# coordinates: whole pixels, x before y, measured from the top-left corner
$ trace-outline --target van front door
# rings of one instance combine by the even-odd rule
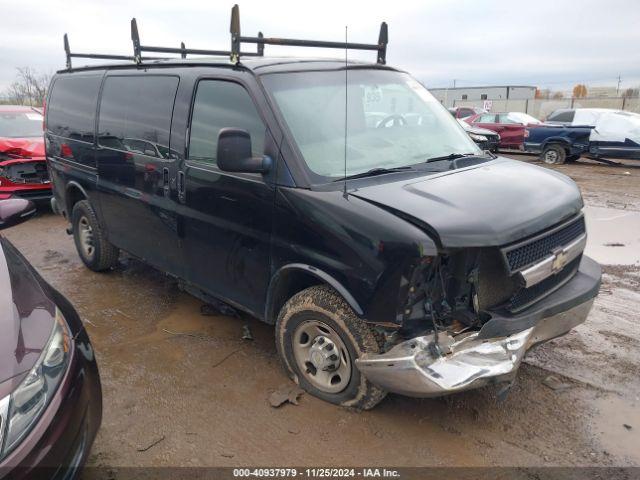
[[[187,281],[216,297],[262,316],[270,274],[270,248],[275,187],[266,176],[257,174],[232,173],[221,171],[216,164],[217,137],[221,128],[231,127],[245,129],[251,134],[253,155],[267,154],[277,159],[277,150],[248,92],[239,84],[231,81],[205,79],[198,81],[191,118],[187,160],[185,165],[184,234],[183,246]]]
[[[105,77],[99,110],[97,160],[100,205],[110,242],[162,270],[178,276],[183,272],[178,243],[176,208],[176,184],[177,160],[169,144],[172,113],[179,80],[177,76],[146,74],[122,74]]]

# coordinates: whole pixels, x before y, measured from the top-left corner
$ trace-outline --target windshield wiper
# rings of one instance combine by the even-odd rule
[[[424,163],[429,163],[433,162],[449,160],[453,160],[466,157],[470,157],[479,156],[478,154],[472,153],[467,153],[463,154],[459,153],[454,153],[447,155],[428,158]]]
[[[375,176],[390,173],[400,172],[410,170],[413,168],[409,166],[402,166],[404,167],[384,168],[380,167],[371,169],[365,172],[360,173],[351,175],[334,180],[334,182],[352,179],[362,178]]]

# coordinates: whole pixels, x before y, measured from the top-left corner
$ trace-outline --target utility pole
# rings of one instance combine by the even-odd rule
[[[455,90],[456,86],[456,79],[453,79],[453,87]]]
[[[618,76],[617,91],[616,95],[619,96],[620,87],[621,83],[621,77],[620,75]]]

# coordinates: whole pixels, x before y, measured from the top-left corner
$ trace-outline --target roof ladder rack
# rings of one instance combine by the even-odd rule
[[[66,69],[72,69],[72,58],[80,58],[133,61],[140,65],[143,61],[143,52],[178,54],[183,59],[190,55],[230,56],[232,63],[240,63],[240,56],[258,57],[264,55],[264,45],[273,45],[296,46],[343,49],[364,50],[377,51],[377,64],[385,64],[388,39],[388,28],[386,22],[381,23],[378,44],[371,44],[279,38],[265,37],[260,31],[256,37],[242,36],[240,30],[239,8],[237,3],[232,9],[230,29],[231,37],[231,51],[186,48],[185,43],[181,41],[180,48],[141,45],[136,18],[131,19],[131,38],[133,45],[133,56],[104,54],[80,53],[71,53],[67,33],[64,34],[64,47],[66,55]],[[241,52],[242,43],[252,43],[257,45],[257,52]],[[162,57],[145,57],[145,59],[158,59]]]
[[[240,53],[241,43],[254,43],[258,45],[260,52],[263,52],[264,44],[275,45],[312,47],[341,49],[366,50],[377,51],[377,63],[382,64],[386,64],[386,51],[388,43],[388,27],[385,21],[381,23],[378,44],[369,44],[346,42],[323,41],[281,38],[267,37],[260,35],[257,37],[246,37],[241,35],[239,12],[239,7],[236,3],[232,9],[230,29],[231,37],[231,61],[235,63],[239,62],[240,56],[245,54]]]
[[[193,49],[186,47],[182,41],[179,48],[141,45],[136,18],[131,19],[131,38],[133,45],[134,56],[105,54],[79,53],[71,53],[68,39],[68,35],[64,33],[64,46],[66,57],[66,69],[72,69],[72,58],[84,58],[114,60],[124,60],[133,61],[140,65],[143,61],[142,52],[166,53],[179,54],[181,58],[186,59],[188,54],[195,55],[229,56],[232,52],[223,50]],[[264,49],[264,45],[257,45],[257,52],[242,52],[242,56],[263,56]],[[153,59],[155,60],[168,57],[149,57],[145,56],[144,59]],[[260,31],[257,38],[262,38],[263,34]]]

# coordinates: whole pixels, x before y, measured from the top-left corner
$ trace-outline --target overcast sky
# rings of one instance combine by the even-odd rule
[[[260,29],[267,36],[297,37],[340,41],[344,39],[344,26],[348,25],[349,41],[376,43],[380,21],[388,21],[390,40],[387,57],[389,64],[408,70],[430,87],[451,86],[455,78],[458,86],[497,84],[520,84],[566,90],[578,82],[596,85],[616,85],[618,75],[622,76],[622,88],[640,85],[640,0],[539,0],[526,2],[513,0],[438,1],[368,0],[364,1],[242,0],[240,4],[242,33],[253,35]],[[50,72],[64,67],[62,35],[68,32],[72,51],[130,54],[132,50],[129,29],[130,17],[137,17],[142,44],[177,46],[182,40],[191,48],[229,48],[229,13],[234,2],[187,0],[0,0],[2,23],[0,30],[0,92],[14,80],[16,67],[27,66]],[[266,55],[342,56],[342,52],[266,46]],[[352,58],[375,59],[373,52],[352,53]],[[91,62],[76,58],[75,65]]]

